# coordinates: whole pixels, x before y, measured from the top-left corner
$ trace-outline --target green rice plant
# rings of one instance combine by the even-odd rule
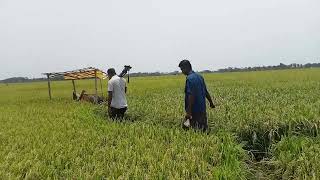
[[[301,137],[295,136],[290,136],[292,137],[287,137],[281,140],[278,144],[274,145],[272,149],[273,155],[272,163],[274,167],[274,175],[273,173],[274,178],[291,179],[319,179],[320,175],[320,167],[319,163],[320,157],[320,139],[318,138]]]
[[[320,112],[320,69],[313,69],[213,74],[204,74],[208,89],[215,97],[217,109],[207,109],[210,131],[206,133],[181,130],[181,124],[184,114],[184,76],[142,77],[133,77],[128,88],[128,95],[129,108],[126,114],[126,121],[120,122],[111,121],[106,115],[106,107],[76,102],[72,102],[72,83],[67,81],[52,82],[52,90],[53,100],[49,101],[46,82],[0,85],[0,179],[16,178],[21,179],[67,178],[98,179],[102,178],[137,179],[238,179],[255,178],[254,170],[263,168],[252,166],[252,161],[261,160],[273,165],[266,168],[277,167],[276,177],[306,178],[311,177],[319,178],[317,171],[311,175],[299,170],[295,164],[288,168],[285,162],[293,162],[303,154],[313,152],[306,147],[299,151],[291,151],[292,157],[282,159],[279,153],[289,151],[289,146],[283,145],[283,141],[290,141],[292,145],[299,144],[300,140],[282,140],[282,138],[295,136],[310,139],[317,144]],[[76,81],[78,91],[85,89],[90,93],[94,92],[94,81]],[[268,178],[275,177],[267,171],[261,171]],[[314,164],[314,159],[305,158],[305,163]],[[309,143],[310,147],[318,149],[317,145]],[[319,156],[316,149],[313,155]],[[276,149],[278,141],[281,148]],[[311,169],[317,166],[310,165]],[[106,87],[103,94],[106,95]],[[255,156],[250,160],[251,155]]]
[[[94,114],[96,107],[89,104],[82,104],[61,99],[49,102],[43,99],[35,100],[31,97],[30,101],[16,101],[0,107],[1,112],[0,143],[0,177],[4,179],[12,178],[25,179],[39,179],[82,178],[87,179],[114,178],[127,179],[131,178],[152,179],[158,178],[169,179],[201,179],[208,178],[212,179],[220,177],[231,179],[239,178],[245,179],[248,172],[244,160],[246,156],[240,145],[236,144],[233,136],[229,134],[209,135],[191,131],[185,131],[178,128],[166,128],[162,126],[145,123],[143,121],[118,123],[105,119]]]

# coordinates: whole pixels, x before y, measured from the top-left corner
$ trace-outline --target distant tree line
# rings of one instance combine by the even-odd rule
[[[173,72],[166,73],[162,72],[144,72],[130,73],[130,76],[132,77],[136,77],[151,76],[157,76],[172,75],[177,75],[181,73],[179,71],[175,71]]]
[[[281,63],[279,65],[273,66],[266,66],[248,67],[240,68],[234,67],[230,67],[222,69],[220,69],[216,71],[207,70],[199,71],[201,73],[217,73],[232,72],[236,72],[257,71],[273,70],[294,69],[300,69],[305,68],[320,67],[320,63],[313,63],[301,64],[293,63],[288,65]],[[34,78],[30,79],[26,77],[12,77],[14,78],[10,78],[0,81],[0,83],[15,83],[34,82],[47,81],[47,79],[45,78]],[[177,71],[173,71],[175,72],[170,72],[166,73],[162,72],[142,72],[132,73],[129,75],[133,77],[154,76],[175,75],[181,74],[181,72]],[[59,80],[63,80],[63,76],[59,77],[57,77],[50,79],[55,81]]]
[[[214,72],[237,72],[252,71],[256,71],[273,70],[291,69],[312,68],[313,67],[320,67],[320,63],[313,63],[301,64],[293,63],[288,65],[281,63],[279,65],[273,66],[266,66],[248,67],[241,68],[233,67],[229,67],[224,69],[220,69],[217,71]]]
[[[47,78],[32,78],[30,79],[26,77],[14,77],[10,78],[0,81],[0,83],[21,83],[32,82],[36,82],[47,81]],[[50,79],[55,81],[59,80],[63,80],[63,77],[56,77],[54,78]]]

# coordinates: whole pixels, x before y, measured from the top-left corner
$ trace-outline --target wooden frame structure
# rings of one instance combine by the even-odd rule
[[[102,81],[100,80],[108,78],[107,77],[107,74],[101,70],[96,68],[90,67],[87,68],[74,70],[72,71],[61,72],[43,73],[43,74],[47,76],[48,84],[48,89],[50,101],[52,98],[51,87],[51,83],[50,79],[52,78],[59,77],[63,77],[64,80],[72,80],[73,87],[73,91],[76,92],[75,80],[90,79],[94,79],[95,81],[95,95],[98,96],[98,78],[100,81],[100,86],[102,94],[103,97]]]

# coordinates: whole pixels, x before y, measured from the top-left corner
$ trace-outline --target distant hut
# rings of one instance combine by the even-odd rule
[[[73,92],[75,95],[76,91],[76,87],[75,82],[77,80],[90,79],[94,79],[95,81],[95,96],[98,96],[98,78],[100,81],[100,86],[102,95],[103,97],[102,80],[107,78],[107,74],[101,70],[96,68],[90,67],[87,68],[74,70],[72,71],[61,72],[43,73],[43,74],[47,76],[48,85],[48,89],[50,101],[52,99],[51,86],[51,80],[58,77],[63,77],[64,80],[71,80],[73,85]]]

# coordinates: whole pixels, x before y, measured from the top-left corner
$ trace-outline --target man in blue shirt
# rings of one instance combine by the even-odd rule
[[[190,121],[190,126],[194,128],[204,130],[204,131],[208,129],[207,117],[206,108],[206,97],[208,100],[211,108],[215,108],[215,106],[209,93],[207,90],[206,85],[203,78],[200,74],[194,72],[192,69],[191,63],[187,60],[182,60],[179,64],[179,66],[183,74],[187,76],[186,78],[185,93],[185,109],[186,113],[185,118]]]

